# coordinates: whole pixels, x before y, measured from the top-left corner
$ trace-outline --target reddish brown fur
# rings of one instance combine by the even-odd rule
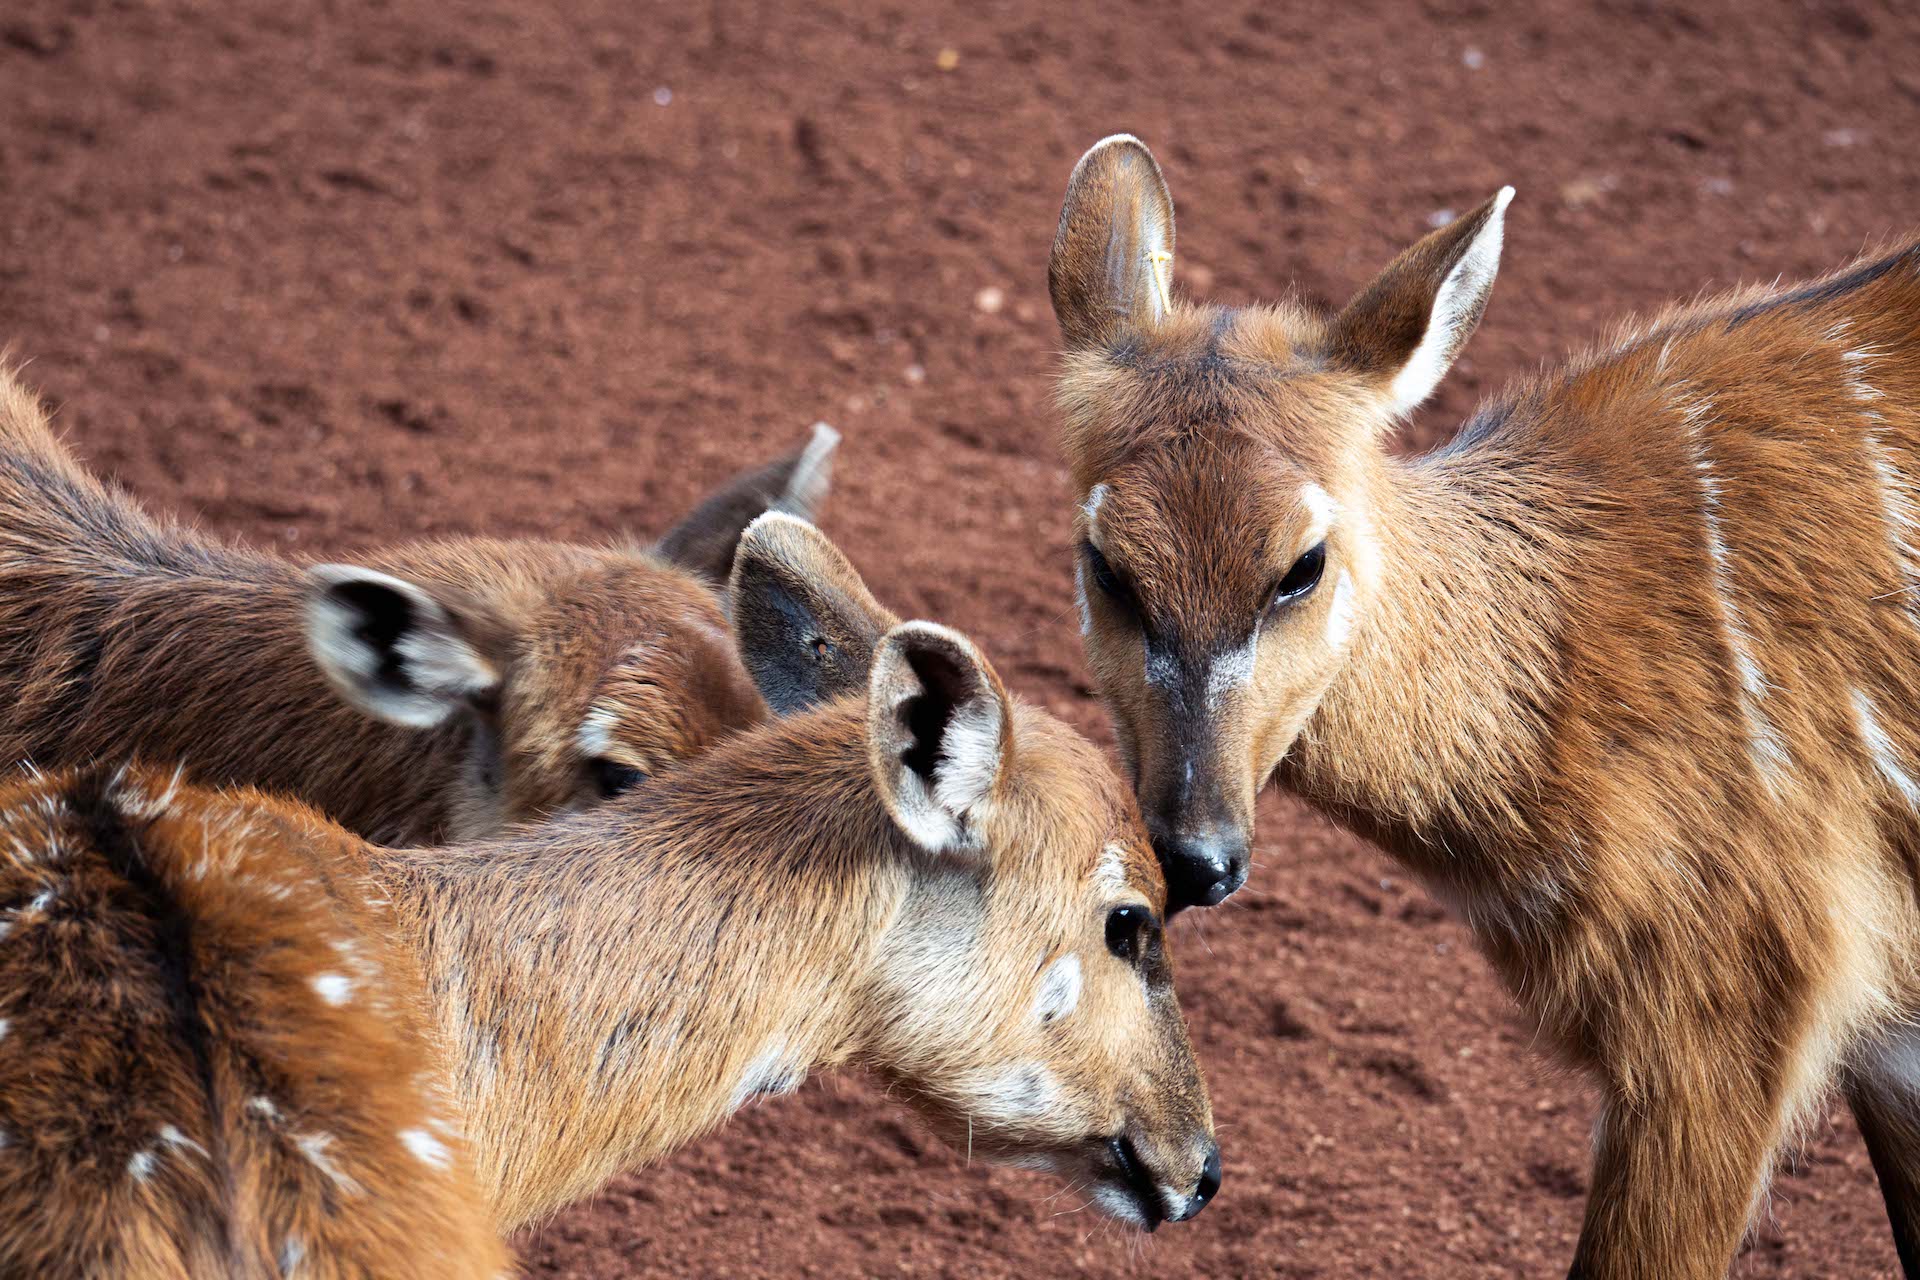
[[[315,1275],[485,1274],[500,1264],[497,1237],[712,1128],[758,1091],[785,1091],[812,1069],[852,1063],[878,1072],[938,1127],[979,1154],[1027,1161],[1089,1183],[1105,1208],[1151,1224],[1110,1155],[1109,1138],[1124,1137],[1156,1185],[1204,1204],[1212,1120],[1155,928],[1135,961],[1107,954],[1109,917],[1116,904],[1157,911],[1165,892],[1130,795],[1096,750],[1061,723],[1010,698],[964,637],[923,623],[891,628],[852,664],[872,675],[822,683],[815,704],[723,742],[641,803],[616,802],[483,845],[402,852],[364,844],[300,807],[249,792],[210,793],[155,770],[36,777],[0,790],[0,1151],[0,1272],[38,1264],[142,1276],[266,1276],[293,1239]],[[793,584],[812,572],[835,577],[844,589],[812,596],[866,605],[865,588],[818,534],[792,521],[749,531],[741,577]],[[945,804],[966,793],[962,840],[936,855],[908,833],[907,758],[927,760]],[[989,703],[1000,720],[992,776],[958,773]],[[1072,957],[1074,1000],[1046,1005],[1047,977]],[[775,632],[742,643],[789,647],[800,664],[819,656],[806,638]],[[898,758],[874,748],[897,729],[911,739]],[[299,1135],[330,1134],[316,1160]],[[196,1147],[155,1137],[171,1124]]]
[[[1140,624],[1090,588],[1089,656],[1135,759],[1149,811],[1162,802],[1166,754],[1206,757],[1233,821],[1250,827],[1252,794],[1269,776],[1378,840],[1457,907],[1548,1041],[1598,1080],[1606,1103],[1577,1276],[1720,1276],[1795,1125],[1828,1088],[1846,1088],[1873,1151],[1908,1274],[1920,1274],[1920,926],[1915,877],[1920,838],[1920,571],[1920,366],[1920,245],[1866,259],[1816,284],[1744,291],[1678,308],[1491,402],[1439,453],[1404,461],[1384,447],[1399,405],[1387,386],[1419,344],[1446,275],[1499,219],[1502,200],[1431,236],[1334,317],[1293,305],[1236,312],[1177,303],[1165,319],[1074,350],[1063,383],[1070,457],[1081,493],[1108,486],[1088,535],[1132,580],[1145,619],[1203,665],[1250,633],[1272,583],[1310,542],[1316,484],[1333,502],[1323,585],[1254,631],[1252,676],[1200,726],[1144,678]],[[1080,253],[1102,206],[1076,185],[1055,252]],[[1484,295],[1463,311],[1439,367],[1470,331]],[[1337,625],[1336,574],[1347,575],[1351,626]]]
[[[429,729],[386,723],[345,702],[316,664],[307,633],[314,586],[304,567],[154,518],[83,471],[55,439],[37,402],[17,383],[0,373],[0,759],[52,766],[129,757],[185,762],[197,780],[247,784],[302,797],[364,835],[399,844],[481,836],[504,824],[599,800],[593,756],[652,775],[762,717],[765,708],[735,656],[717,599],[707,582],[638,548],[456,538],[376,552],[369,564],[412,583],[450,611],[499,684]],[[691,520],[673,536],[700,541],[701,564],[723,575],[743,514],[720,510],[734,534]],[[780,494],[768,471],[740,479],[711,501],[762,510]],[[605,728],[592,745],[581,734],[591,712]]]

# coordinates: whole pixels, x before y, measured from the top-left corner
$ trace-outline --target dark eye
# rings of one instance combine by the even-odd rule
[[[1321,542],[1300,555],[1276,586],[1269,607],[1279,607],[1302,599],[1316,587],[1324,572],[1326,556],[1325,542]]]
[[[1089,542],[1082,545],[1082,552],[1086,562],[1088,574],[1096,587],[1115,604],[1130,611],[1138,611],[1132,588],[1117,573],[1098,549]]]
[[[589,761],[589,771],[601,797],[610,798],[621,794],[643,783],[647,775],[641,769],[616,761],[602,757]]]
[[[1108,915],[1105,929],[1107,946],[1112,954],[1128,964],[1135,964],[1146,943],[1148,932],[1156,926],[1152,912],[1144,906],[1131,904],[1114,908]]]

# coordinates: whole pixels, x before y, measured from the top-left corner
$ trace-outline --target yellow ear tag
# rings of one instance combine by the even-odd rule
[[[1173,253],[1162,250],[1149,251],[1146,255],[1149,264],[1155,290],[1158,295],[1163,312],[1171,312],[1170,286],[1170,270],[1173,259]]]

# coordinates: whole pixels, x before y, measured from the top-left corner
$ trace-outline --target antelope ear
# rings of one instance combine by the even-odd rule
[[[877,602],[844,554],[812,524],[782,513],[770,512],[756,519],[741,536],[729,585],[730,611],[741,657],[762,695],[776,714],[786,714],[866,687],[873,652],[882,635],[897,624],[897,617]]]
[[[954,630],[928,622],[907,622],[886,633],[875,652],[869,682],[868,727],[869,757],[879,791],[896,823],[921,848],[930,854],[977,857],[984,851],[976,824],[1007,770],[1011,747],[1011,707],[999,678],[969,639]]]
[[[1174,205],[1155,159],[1145,145],[1131,135],[1119,134],[1103,139],[1081,157],[1070,179],[1048,267],[1049,288],[1055,313],[1070,349],[1111,344],[1125,328],[1148,329],[1160,323],[1169,308],[1174,234]]]
[[[315,662],[346,701],[375,718],[408,727],[430,728],[497,691],[501,677],[498,668],[482,653],[474,624],[419,585],[359,565],[325,564],[310,569],[307,602],[307,642]]]
[[[1431,394],[1471,335],[1484,310],[1498,269],[1503,238],[1504,214],[1515,190],[1509,185],[1473,211],[1425,237],[1403,253],[1350,302],[1335,320],[1333,354],[1336,362],[1384,381],[1395,415],[1408,414]]]
[[[778,511],[812,521],[824,506],[830,486],[833,459],[841,435],[825,422],[815,423],[808,443],[799,450],[762,467],[737,474],[700,503],[698,507],[655,544],[654,553],[670,563],[721,583],[727,580],[743,529],[765,512]]]

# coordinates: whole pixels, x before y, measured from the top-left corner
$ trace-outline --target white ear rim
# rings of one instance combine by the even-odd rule
[[[445,722],[465,701],[498,685],[498,672],[460,636],[456,623],[443,606],[413,583],[360,565],[322,564],[308,571],[314,587],[307,600],[306,641],[315,663],[346,702],[374,718],[405,727],[427,729]],[[415,689],[399,691],[378,684],[379,660],[357,635],[360,614],[333,598],[332,588],[349,582],[374,583],[405,597],[419,625],[401,637],[395,646],[405,661]]]
[[[1505,212],[1516,191],[1512,186],[1504,186],[1495,197],[1490,215],[1437,291],[1426,331],[1419,345],[1393,379],[1389,391],[1395,416],[1408,415],[1429,397],[1450,368],[1466,337],[1462,329],[1471,326],[1480,314],[1496,277],[1503,245]]]
[[[896,690],[885,709],[890,724],[899,725],[901,708],[925,688],[916,680],[897,680],[895,670],[906,662],[895,640],[904,634],[933,635],[971,657],[981,677],[982,693],[955,707],[942,733],[932,786],[894,756],[885,766],[895,771],[890,808],[903,831],[926,852],[937,855],[963,854],[978,851],[978,838],[969,821],[990,798],[1002,771],[1001,739],[1005,712],[985,675],[985,663],[976,646],[962,633],[936,623],[915,621],[893,628],[876,653],[870,675],[870,690],[878,692],[883,686]]]
[[[1129,264],[1116,260],[1127,251],[1128,242],[1116,218],[1109,226],[1107,277],[1110,281],[1134,278],[1133,271],[1144,272],[1150,326],[1161,324],[1170,308],[1170,286],[1174,258],[1170,226],[1162,216],[1157,202],[1148,201],[1143,204],[1138,250],[1144,262]],[[1085,169],[1103,150],[1117,146],[1138,147],[1165,192],[1165,184],[1150,150],[1138,137],[1129,133],[1116,133],[1099,140],[1082,155],[1069,178],[1068,191],[1077,189]],[[1167,205],[1171,211],[1171,195],[1167,192]]]

